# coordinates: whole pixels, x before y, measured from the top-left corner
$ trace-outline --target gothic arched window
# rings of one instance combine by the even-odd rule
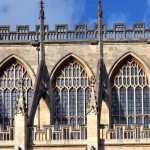
[[[32,97],[32,92],[33,90],[32,85],[32,81],[30,77],[25,69],[21,63],[14,58],[10,60],[6,63],[6,64],[1,67],[0,76],[0,126],[5,128],[9,126],[13,126],[14,124],[14,117],[16,104],[16,100],[19,95],[19,94],[20,81],[23,81],[23,88],[24,94],[23,92],[27,105],[28,103],[28,108],[31,103]]]
[[[116,69],[111,80],[111,90],[112,96],[111,94],[112,101],[111,108],[112,120],[112,124],[123,124],[130,125],[132,124],[145,125],[145,127],[148,127],[150,123],[150,91],[149,86],[148,79],[145,73],[142,65],[136,60],[132,57],[133,58],[128,59],[123,62],[123,66],[121,64],[117,70]]]
[[[86,107],[89,102],[90,98],[90,85],[89,78],[86,73],[84,67],[77,62],[77,61],[73,59],[67,62],[66,62],[64,66],[60,67],[59,70],[55,76],[53,84],[54,89],[53,100],[54,105],[53,120],[54,125],[72,125],[70,126],[85,125],[86,123]]]

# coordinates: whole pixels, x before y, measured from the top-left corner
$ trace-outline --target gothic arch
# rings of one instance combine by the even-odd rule
[[[118,59],[113,66],[110,71],[109,76],[110,106],[110,112],[111,112],[110,116],[111,124],[124,124],[128,125],[135,124],[142,124],[146,127],[150,124],[149,120],[145,117],[150,115],[150,111],[149,106],[150,106],[149,99],[150,99],[149,94],[149,86],[150,82],[149,77],[149,69],[145,62],[141,60],[138,56],[131,52],[128,52]]]
[[[33,84],[35,83],[35,77],[36,77],[34,72],[30,65],[21,57],[15,54],[12,54],[3,59],[0,63],[0,69],[4,66],[6,66],[4,65],[10,62],[8,61],[12,61],[10,60],[14,59],[18,61],[22,64],[29,74],[30,78],[31,77]]]
[[[20,80],[22,80],[23,86],[23,91],[24,97],[28,107],[29,109],[31,106],[32,97],[33,91],[33,85],[35,78],[35,76],[31,68],[26,64],[24,60],[14,54],[12,54],[5,58],[0,64],[0,95],[1,93],[0,102],[1,102],[0,106],[0,110],[2,110],[3,114],[2,116],[1,114],[1,120],[6,120],[1,122],[2,125],[13,125],[13,122],[15,111],[14,112],[15,107],[18,94],[19,96],[20,84]],[[6,119],[5,115],[8,114],[7,118]]]
[[[51,98],[54,107],[52,108],[53,120],[54,125],[59,123],[60,125],[68,123],[72,126],[77,125],[81,125],[86,124],[87,110],[89,104],[91,99],[90,100],[91,90],[91,81],[94,77],[92,72],[87,65],[83,60],[77,56],[71,53],[62,58],[55,66],[50,76],[51,80],[51,86],[52,88],[51,95],[53,95]]]
[[[60,67],[61,66],[66,62],[71,59],[75,59],[76,60],[83,66],[89,77],[89,78],[93,78],[94,77],[95,79],[93,72],[92,71],[86,62],[78,56],[72,53],[70,53],[66,55],[59,61],[58,62],[54,67],[50,75],[50,79],[53,80],[53,79],[55,75],[55,74]]]
[[[125,60],[128,60],[129,57],[131,57],[135,59],[141,66],[142,64],[143,69],[147,75],[148,77],[149,81],[150,80],[150,76],[149,78],[148,74],[150,74],[150,71],[148,66],[139,56],[134,53],[130,51],[126,53],[120,57],[119,56],[119,60],[118,58],[116,62],[115,60],[115,62],[111,68],[109,73],[109,77],[110,81],[116,71],[119,67],[120,66],[124,63]]]

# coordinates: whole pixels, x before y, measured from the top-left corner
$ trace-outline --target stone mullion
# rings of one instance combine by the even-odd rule
[[[13,90],[10,90],[10,110],[11,122],[11,127],[13,124],[13,120],[12,122],[13,118],[13,99],[12,101],[13,98],[12,93],[13,95]]]
[[[134,117],[133,115],[134,119],[134,123],[136,124],[136,100],[135,91],[135,87],[132,87],[134,91]]]
[[[124,69],[125,67],[125,75],[124,73],[125,81],[126,85],[124,85],[126,97],[126,101],[125,99],[126,103],[126,123],[128,126],[128,94],[127,90],[128,92],[127,85],[128,81],[126,80],[128,80],[127,71],[127,67],[125,65]]]
[[[11,109],[7,111],[9,112],[9,117],[10,121],[9,119],[11,125],[12,119],[12,111],[11,113],[12,109],[11,105],[12,106],[11,92],[10,88],[9,90],[9,94],[8,92],[9,98],[8,100],[7,98],[7,104],[9,105],[10,103],[9,109]],[[6,108],[8,109],[8,107]]]
[[[70,89],[67,88],[68,93],[67,91],[68,94],[68,111],[67,116],[68,124],[70,124]]]
[[[131,78],[131,64],[128,66],[129,70],[129,76],[128,74],[129,80],[129,84],[132,85]]]
[[[14,85],[16,88],[16,82],[17,78],[16,75],[17,77],[16,72],[17,74],[16,70],[16,66],[14,66]]]
[[[86,89],[84,87],[82,95],[83,93],[84,95],[84,125],[86,122],[86,106],[87,108],[86,103],[86,95],[85,97],[86,93]]]
[[[29,104],[28,91],[31,89],[27,87],[25,90],[25,95],[26,105],[28,108]]]
[[[71,71],[71,75],[70,80],[71,78],[72,88],[74,86],[73,83],[74,76],[73,71],[73,66],[72,64]],[[69,82],[70,82],[70,81],[69,80]]]
[[[139,86],[141,84],[139,83],[140,77],[139,79],[140,76],[139,75],[140,71],[138,70],[140,70],[138,66],[139,65],[135,65],[137,66],[137,81]]]
[[[77,115],[78,109],[78,100],[77,95],[78,89],[76,88],[75,90],[76,94],[75,92],[76,98],[76,117],[75,115],[76,123],[76,127],[78,124],[78,113]]]
[[[57,88],[59,89],[60,102],[60,121],[61,125],[63,122],[63,108],[62,95],[62,89]]]
[[[121,106],[120,97],[120,87],[117,87],[118,100],[119,106],[119,125],[121,122],[121,109],[120,106],[121,108],[120,104]]]
[[[14,66],[12,69],[13,73],[13,78],[12,76],[13,83],[14,88],[15,86],[15,71]]]
[[[126,121],[127,125],[129,125],[128,118],[129,114],[128,116],[128,89],[129,88],[125,87],[126,93],[126,117],[127,123]]]
[[[141,105],[142,109],[142,124],[144,124],[144,98],[143,93],[144,87],[141,87],[141,95],[142,107]]]

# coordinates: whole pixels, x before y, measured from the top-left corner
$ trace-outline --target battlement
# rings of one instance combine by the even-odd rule
[[[86,24],[77,24],[74,29],[69,29],[68,25],[66,24],[58,24],[55,26],[55,30],[49,30],[49,26],[45,24],[45,41],[70,41],[68,40],[74,41],[79,40],[97,40],[98,36],[98,31],[97,24],[94,28],[90,29],[88,27]],[[128,40],[132,41],[137,40],[146,40],[150,39],[150,28],[146,28],[144,23],[139,23],[133,24],[132,28],[128,28],[124,23],[115,23],[112,28],[108,28],[104,24],[103,29],[103,40],[106,41],[124,41]],[[2,25],[4,26],[0,26],[0,41],[34,41],[39,39],[39,32],[40,28],[39,25],[36,25],[35,30],[30,30],[30,29],[29,25],[20,25],[16,26],[16,31],[11,31],[10,26],[8,26]]]

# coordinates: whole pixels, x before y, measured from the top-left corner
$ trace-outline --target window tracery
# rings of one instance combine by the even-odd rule
[[[53,97],[55,109],[54,107],[54,114],[53,118],[54,124],[65,125],[70,125],[74,126],[81,125],[85,125],[86,123],[86,109],[88,102],[89,104],[90,96],[90,81],[88,76],[84,69],[77,61],[73,59],[67,63],[66,63],[64,67],[60,68],[59,72],[55,78],[54,83],[54,97]]]
[[[5,127],[5,128],[8,126],[13,126],[14,124],[14,118],[15,110],[16,100],[19,94],[19,84],[20,80],[23,80],[23,82],[24,96],[28,105],[28,107],[30,107],[32,96],[33,91],[32,86],[32,81],[24,67],[16,60],[14,59],[3,66],[2,65],[0,76],[0,126]]]
[[[150,122],[150,89],[147,76],[146,75],[142,67],[134,58],[127,60],[125,64],[121,66],[117,72],[115,74],[112,81],[112,102],[111,106],[112,118],[112,124],[125,124],[129,125],[134,124],[139,124],[137,125],[143,124],[147,127],[149,126]]]

